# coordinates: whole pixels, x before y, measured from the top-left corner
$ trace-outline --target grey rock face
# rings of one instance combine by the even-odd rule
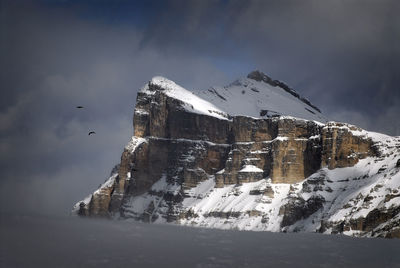
[[[292,199],[286,204],[280,208],[280,214],[284,216],[281,224],[282,227],[284,227],[291,225],[300,220],[308,217],[323,207],[325,200],[322,196],[314,196],[306,200],[300,198],[296,198]]]

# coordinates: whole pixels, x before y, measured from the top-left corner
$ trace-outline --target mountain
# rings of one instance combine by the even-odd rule
[[[294,90],[281,81],[273,80],[266,75],[258,71],[253,71],[245,78],[239,79],[227,86],[222,88],[218,87],[213,87],[207,90],[198,92],[199,97],[212,103],[227,113],[232,116],[243,115],[258,118],[266,118],[274,116],[285,115],[311,120],[326,122],[327,118],[323,116],[319,108],[312,104],[306,98],[302,97]]]
[[[73,213],[83,216],[128,219],[158,223],[166,222],[194,226],[217,228],[264,231],[340,233],[356,236],[400,237],[400,138],[367,131],[349,124],[327,121],[318,108],[282,82],[270,78],[261,72],[256,71],[224,88],[212,88],[195,94],[162,77],[155,77],[144,86],[138,94],[133,119],[134,135],[122,153],[121,162],[113,170],[109,178],[98,190],[74,206]]]

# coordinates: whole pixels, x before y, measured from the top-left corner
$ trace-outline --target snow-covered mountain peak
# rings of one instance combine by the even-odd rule
[[[142,88],[140,92],[150,95],[155,94],[158,90],[161,91],[168,96],[184,103],[183,108],[191,112],[208,115],[222,119],[226,120],[230,117],[225,112],[206,100],[203,99],[196,95],[192,92],[187,90],[174,82],[164,77],[159,76],[155,76]]]
[[[265,74],[257,70],[248,74],[247,78],[252,79],[258,81],[262,81],[274,87],[276,87],[282,89],[311,107],[312,108],[321,113],[321,110],[317,107],[315,105],[311,104],[309,100],[304,97],[300,96],[296,91],[283,82],[278,80],[274,80]]]
[[[153,85],[157,87],[161,90],[170,92],[179,91],[188,91],[182,87],[178,85],[173,81],[167,78],[160,76],[154,76],[149,82],[145,84],[145,86],[140,91],[149,94],[151,94],[155,92],[155,90],[149,88]]]
[[[233,116],[239,115],[257,118],[265,118],[283,116],[290,116],[324,123],[328,121],[319,109],[284,83],[280,81],[271,79],[270,77],[259,71],[253,71],[245,78],[241,78],[224,87],[212,87],[207,90],[193,92],[189,91],[172,81],[164,77],[158,76],[153,77],[141,90],[143,94],[154,95],[158,90],[170,97],[184,102],[183,108],[191,112],[212,116],[221,119],[228,120]]]
[[[320,109],[310,103],[306,98],[302,97],[294,90],[281,81],[273,80],[268,76],[263,73],[258,71],[253,71],[245,78],[241,78],[224,87],[212,87],[207,90],[196,92],[198,96],[212,103],[232,116],[239,115],[248,116],[258,118],[264,118],[285,115],[321,122],[328,121],[326,117],[321,113]]]

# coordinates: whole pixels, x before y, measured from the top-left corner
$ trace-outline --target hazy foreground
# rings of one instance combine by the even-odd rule
[[[76,218],[54,218],[23,216],[12,216],[2,214],[1,219],[0,232],[0,267],[124,267],[128,266],[133,267],[290,267],[400,267],[400,240],[370,239],[357,239],[348,237],[313,234],[291,234],[260,232],[226,231],[163,225],[154,225],[131,222],[115,222],[99,220],[87,220]]]

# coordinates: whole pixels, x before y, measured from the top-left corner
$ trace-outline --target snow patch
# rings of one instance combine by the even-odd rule
[[[102,189],[112,187],[118,174],[114,174],[108,178],[94,193],[94,194],[98,194],[100,193]]]
[[[262,174],[263,170],[253,165],[246,165],[238,172],[252,172],[259,173],[261,172]]]
[[[132,136],[131,140],[124,148],[130,152],[134,152],[137,147],[141,144],[148,141],[147,140],[147,139],[134,136]]]

